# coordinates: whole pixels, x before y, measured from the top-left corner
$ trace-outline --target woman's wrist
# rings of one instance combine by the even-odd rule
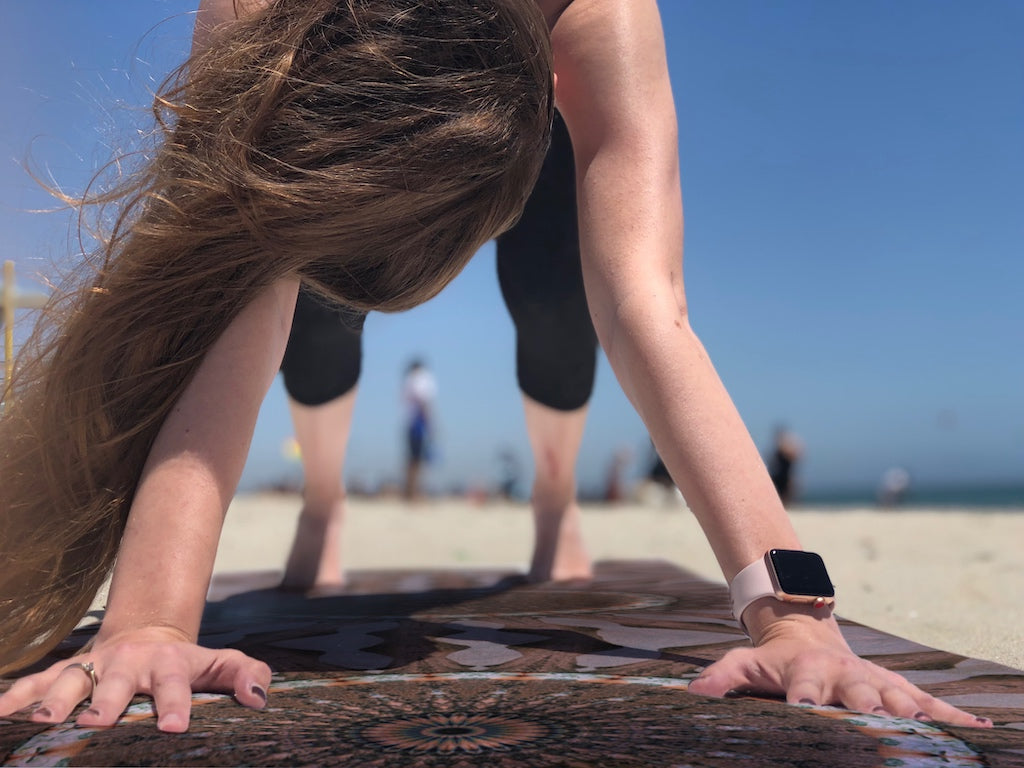
[[[845,644],[830,606],[816,607],[812,604],[784,602],[772,597],[763,597],[750,604],[743,613],[743,623],[750,638],[755,647],[763,645],[778,636],[784,634],[788,636],[803,635],[810,641],[819,641],[824,637],[833,636]]]
[[[209,577],[203,578],[212,568],[212,556],[190,562],[188,567],[175,567],[175,563],[160,563],[160,567],[148,571],[143,564],[136,562],[133,568],[125,568],[122,562],[116,567],[107,605],[97,638],[105,642],[113,638],[146,631],[165,633],[189,642],[197,640],[204,607]],[[127,575],[134,571],[147,574],[145,579],[135,579]]]
[[[120,622],[108,623],[104,621],[100,626],[96,636],[87,646],[87,650],[91,650],[98,646],[109,645],[120,641],[141,642],[178,642],[194,644],[198,642],[198,633],[173,624],[156,621],[149,623],[126,623]]]

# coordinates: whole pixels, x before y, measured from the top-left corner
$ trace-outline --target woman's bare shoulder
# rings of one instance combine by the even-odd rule
[[[548,23],[549,27],[552,27],[559,17],[564,11],[574,0],[535,0],[543,13]]]

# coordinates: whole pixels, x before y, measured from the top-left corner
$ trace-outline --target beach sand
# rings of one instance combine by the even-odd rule
[[[1010,511],[963,509],[881,511],[872,509],[827,510],[797,509],[790,514],[806,549],[822,553],[837,589],[837,611],[840,615],[936,648],[1024,669],[1024,561],[1019,552],[1024,539],[1024,510]],[[351,499],[343,544],[347,568],[435,568],[499,566],[525,571],[533,533],[527,505],[501,502],[476,503],[455,499],[433,500],[410,506],[396,499]],[[723,579],[705,538],[692,514],[680,504],[584,505],[583,526],[589,548],[594,560],[649,558],[667,560],[720,583]],[[283,569],[301,499],[283,493],[237,496],[229,511],[215,567],[218,572]]]

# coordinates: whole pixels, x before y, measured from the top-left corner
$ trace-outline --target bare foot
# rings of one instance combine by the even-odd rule
[[[581,580],[590,580],[593,575],[592,564],[582,537],[580,508],[572,501],[568,506],[560,510],[534,509],[535,525],[535,545],[528,579],[532,582]]]
[[[305,504],[299,518],[297,528],[280,587],[289,591],[336,590],[346,585],[342,565],[340,540],[345,511],[344,500],[340,499],[324,506]]]

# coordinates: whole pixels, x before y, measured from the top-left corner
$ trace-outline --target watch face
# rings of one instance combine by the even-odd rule
[[[790,550],[770,550],[769,555],[779,587],[785,594],[814,597],[834,597],[834,588],[829,578],[822,558],[815,553]]]

